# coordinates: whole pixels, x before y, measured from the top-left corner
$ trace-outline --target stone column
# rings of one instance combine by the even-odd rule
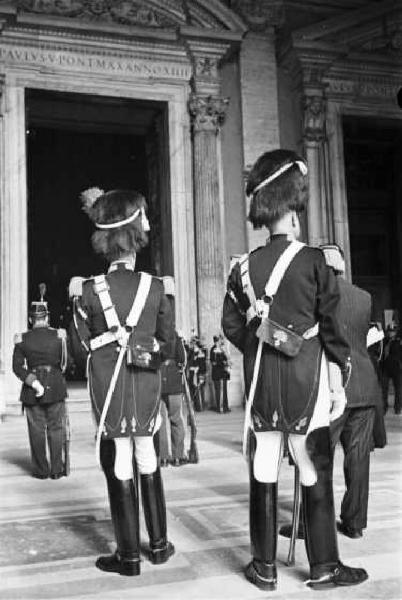
[[[345,256],[346,276],[351,281],[351,267],[350,244],[348,213],[347,193],[345,177],[343,136],[342,125],[342,117],[341,106],[338,102],[330,100],[328,105],[326,125],[328,138],[328,145],[329,167],[331,181],[333,226],[333,241],[337,243],[342,247]]]
[[[2,100],[4,110],[1,122],[0,152],[1,160],[0,198],[1,208],[1,336],[1,393],[7,404],[11,402],[18,405],[18,392],[20,385],[10,368],[13,349],[13,341],[15,333],[24,331],[27,327],[27,218],[26,185],[25,126],[25,111],[24,88],[7,79]]]
[[[307,213],[308,231],[308,238],[309,244],[315,246],[332,241],[333,235],[330,225],[332,221],[330,211],[330,204],[328,200],[328,181],[326,151],[325,110],[325,100],[320,90],[312,90],[304,96],[304,136],[305,152],[309,170],[309,201]]]
[[[224,264],[224,239],[222,217],[222,199],[220,165],[218,146],[219,127],[223,122],[228,99],[209,95],[205,96],[195,93],[190,97],[189,108],[192,119],[193,140],[194,206],[195,216],[196,260],[199,332],[208,345],[220,328],[221,314],[225,284],[224,277],[225,273]]]

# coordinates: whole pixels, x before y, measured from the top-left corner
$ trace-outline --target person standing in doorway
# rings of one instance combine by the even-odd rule
[[[366,571],[341,564],[338,552],[332,481],[332,459],[329,424],[343,413],[346,401],[343,383],[350,366],[349,347],[341,332],[337,316],[339,290],[335,276],[327,266],[322,251],[300,243],[300,215],[307,202],[307,164],[293,151],[275,150],[261,155],[250,171],[246,191],[251,198],[249,218],[254,227],[267,227],[271,236],[268,243],[241,258],[230,272],[223,309],[223,330],[227,338],[243,353],[246,389],[248,398],[246,409],[245,440],[249,438],[248,452],[250,484],[250,530],[252,559],[245,571],[246,578],[260,589],[273,590],[277,587],[276,555],[277,547],[277,483],[285,434],[293,458],[300,471],[306,548],[310,569],[308,585],[314,588],[355,585],[367,579]]]
[[[162,481],[154,439],[160,425],[160,366],[162,349],[171,341],[174,331],[170,304],[164,293],[162,281],[148,274],[135,272],[136,254],[147,245],[149,225],[146,215],[146,201],[139,192],[128,190],[114,190],[107,192],[94,188],[83,194],[84,208],[97,229],[91,239],[94,249],[110,262],[108,272],[83,282],[82,289],[70,290],[70,296],[75,298],[75,322],[84,347],[89,348],[88,375],[92,406],[98,428],[96,441],[97,455],[106,478],[112,519],[117,545],[115,554],[98,558],[95,565],[101,570],[127,576],[140,575],[140,558],[138,472],[141,485],[142,503],[150,542],[149,559],[154,564],[165,563],[174,553],[174,547],[167,537],[166,506]]]
[[[32,327],[30,331],[14,336],[13,372],[23,383],[20,398],[27,417],[33,477],[40,479],[50,478],[56,480],[67,474],[69,461],[67,440],[68,432],[68,422],[65,403],[67,391],[64,373],[67,363],[67,347],[66,332],[63,328],[57,330],[49,327],[49,314],[46,301],[30,303],[29,318]],[[47,456],[47,444],[49,449],[50,465]]]

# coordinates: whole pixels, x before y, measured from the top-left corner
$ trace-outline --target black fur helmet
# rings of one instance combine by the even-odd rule
[[[259,157],[249,173],[246,191],[247,195],[251,197],[250,209],[248,218],[256,229],[264,226],[269,227],[288,212],[293,210],[299,213],[304,210],[307,199],[307,166],[305,160],[296,153],[289,150],[277,149],[263,154]]]
[[[248,196],[253,194],[260,190],[267,179],[274,181],[295,166],[303,175],[307,175],[307,165],[304,159],[294,152],[289,150],[277,149],[263,154],[257,160],[253,166],[249,174],[247,183],[246,192]],[[270,181],[267,181],[266,185],[269,185]]]

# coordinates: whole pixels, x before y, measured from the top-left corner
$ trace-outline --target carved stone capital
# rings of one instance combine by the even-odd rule
[[[192,94],[188,105],[194,131],[212,131],[217,133],[225,118],[227,107],[229,103],[229,99],[227,98],[212,96],[201,96],[196,94]]]
[[[219,79],[218,68],[219,62],[219,58],[215,56],[196,56],[194,59],[194,75],[197,80],[207,80],[216,81]]]
[[[325,100],[322,95],[315,94],[317,95],[307,95],[303,97],[304,120],[304,127],[303,136],[306,142],[321,142],[325,137],[325,113],[326,111]]]
[[[235,0],[231,2],[231,8],[240,15],[247,24],[250,30],[257,32],[263,32],[272,27],[279,27],[284,21],[284,13],[283,0]]]

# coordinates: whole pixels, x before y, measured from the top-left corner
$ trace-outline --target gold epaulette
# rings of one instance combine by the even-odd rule
[[[60,339],[66,339],[67,337],[67,333],[65,329],[61,328],[60,328],[58,329],[57,330],[57,337]]]
[[[14,336],[14,344],[18,344],[22,342],[22,333],[16,333]]]

